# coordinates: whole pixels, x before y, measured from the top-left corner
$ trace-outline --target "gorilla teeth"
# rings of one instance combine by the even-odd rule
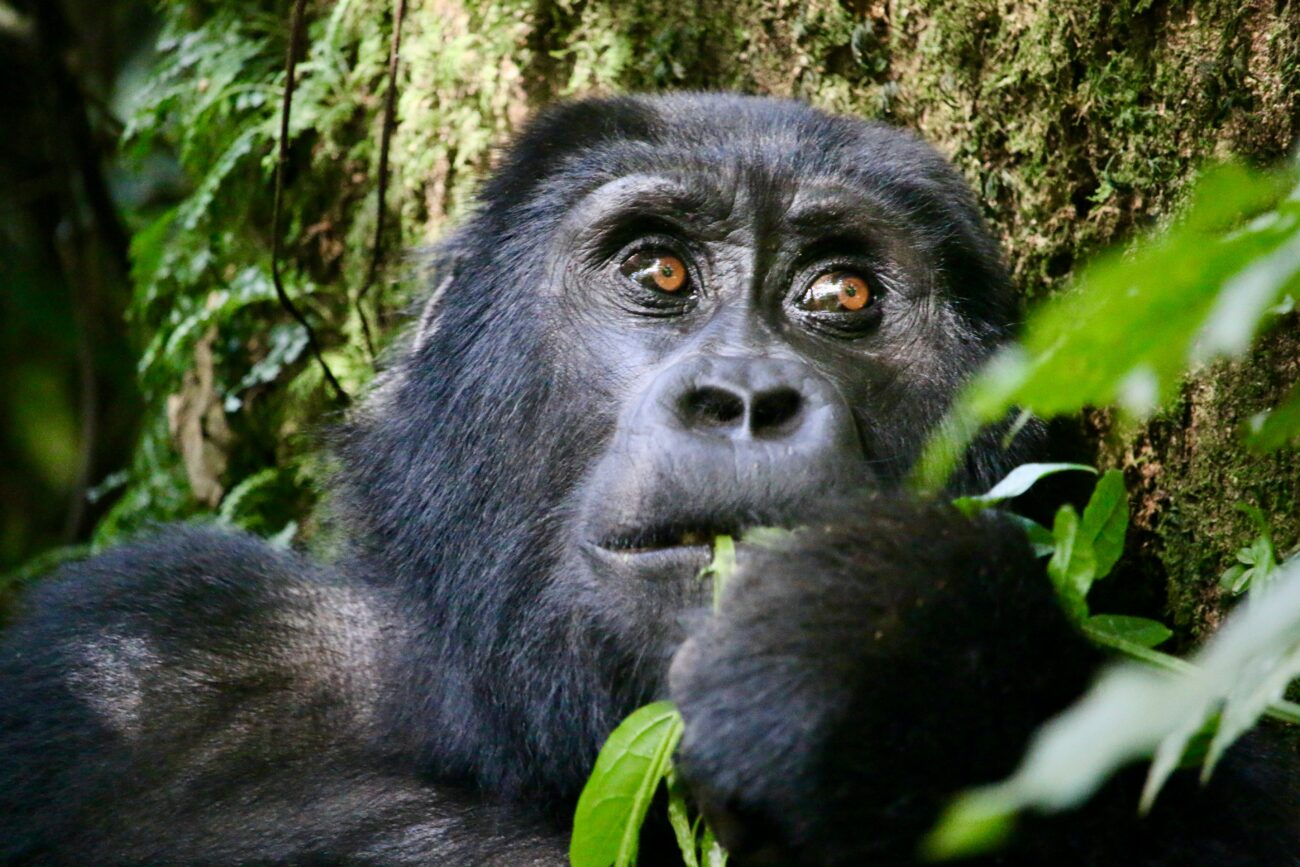
[[[607,549],[628,554],[644,553],[664,549],[711,546],[716,536],[731,533],[729,529],[717,527],[705,527],[666,526],[649,528],[640,531],[617,535],[601,545]]]

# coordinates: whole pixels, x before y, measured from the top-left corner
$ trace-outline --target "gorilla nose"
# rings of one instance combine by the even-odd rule
[[[834,384],[805,362],[784,359],[696,355],[662,368],[620,419],[612,443],[594,471],[584,508],[591,538],[599,548],[625,553],[690,548],[698,540],[757,526],[785,526],[834,492],[847,492],[875,482],[851,408]]]
[[[652,389],[656,393],[647,408],[653,417],[642,421],[670,436],[686,435],[698,441],[728,441],[737,446],[747,441],[786,446],[824,447],[845,446],[856,441],[851,415],[841,397],[831,384],[802,362],[776,359],[702,356],[680,363],[663,373]]]
[[[714,385],[709,383],[689,390],[678,401],[677,414],[683,428],[721,436],[778,437],[797,426],[803,401],[799,393],[792,388],[781,386],[772,389],[756,392],[726,384]]]

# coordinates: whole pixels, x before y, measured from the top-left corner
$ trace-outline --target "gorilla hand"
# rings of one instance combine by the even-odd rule
[[[726,589],[720,609],[677,653],[671,670],[671,691],[687,722],[678,765],[725,846],[743,864],[906,864],[947,798],[968,786],[1000,778],[1012,770],[1033,728],[1080,693],[1096,660],[1090,647],[1065,620],[1046,577],[1017,530],[989,515],[970,521],[949,508],[894,498],[839,503],[829,513],[845,519],[815,522],[778,547],[739,546],[737,571]]]

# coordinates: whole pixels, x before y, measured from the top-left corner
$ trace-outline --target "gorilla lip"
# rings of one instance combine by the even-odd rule
[[[736,526],[675,525],[671,524],[644,528],[630,532],[613,534],[597,542],[598,547],[617,554],[628,555],[638,555],[677,549],[687,549],[712,548],[714,540],[718,535],[735,535]]]

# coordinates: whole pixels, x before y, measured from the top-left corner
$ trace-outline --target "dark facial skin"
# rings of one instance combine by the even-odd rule
[[[952,387],[986,350],[962,339],[969,332],[935,272],[921,254],[917,228],[889,215],[860,188],[815,178],[805,182],[786,167],[723,151],[712,165],[689,165],[669,173],[633,173],[599,186],[582,196],[558,229],[547,264],[559,297],[547,321],[548,333],[564,341],[552,347],[560,378],[578,382],[598,371],[618,412],[613,433],[573,495],[578,505],[570,555],[608,595],[627,595],[632,623],[659,623],[668,637],[679,634],[671,625],[684,605],[702,603],[705,589],[695,577],[708,561],[713,536],[790,520],[829,495],[895,486],[915,455],[919,431],[929,428]],[[817,279],[852,274],[869,296],[858,310],[835,301],[813,310]],[[668,292],[626,267],[638,261],[668,261],[686,275]]]

